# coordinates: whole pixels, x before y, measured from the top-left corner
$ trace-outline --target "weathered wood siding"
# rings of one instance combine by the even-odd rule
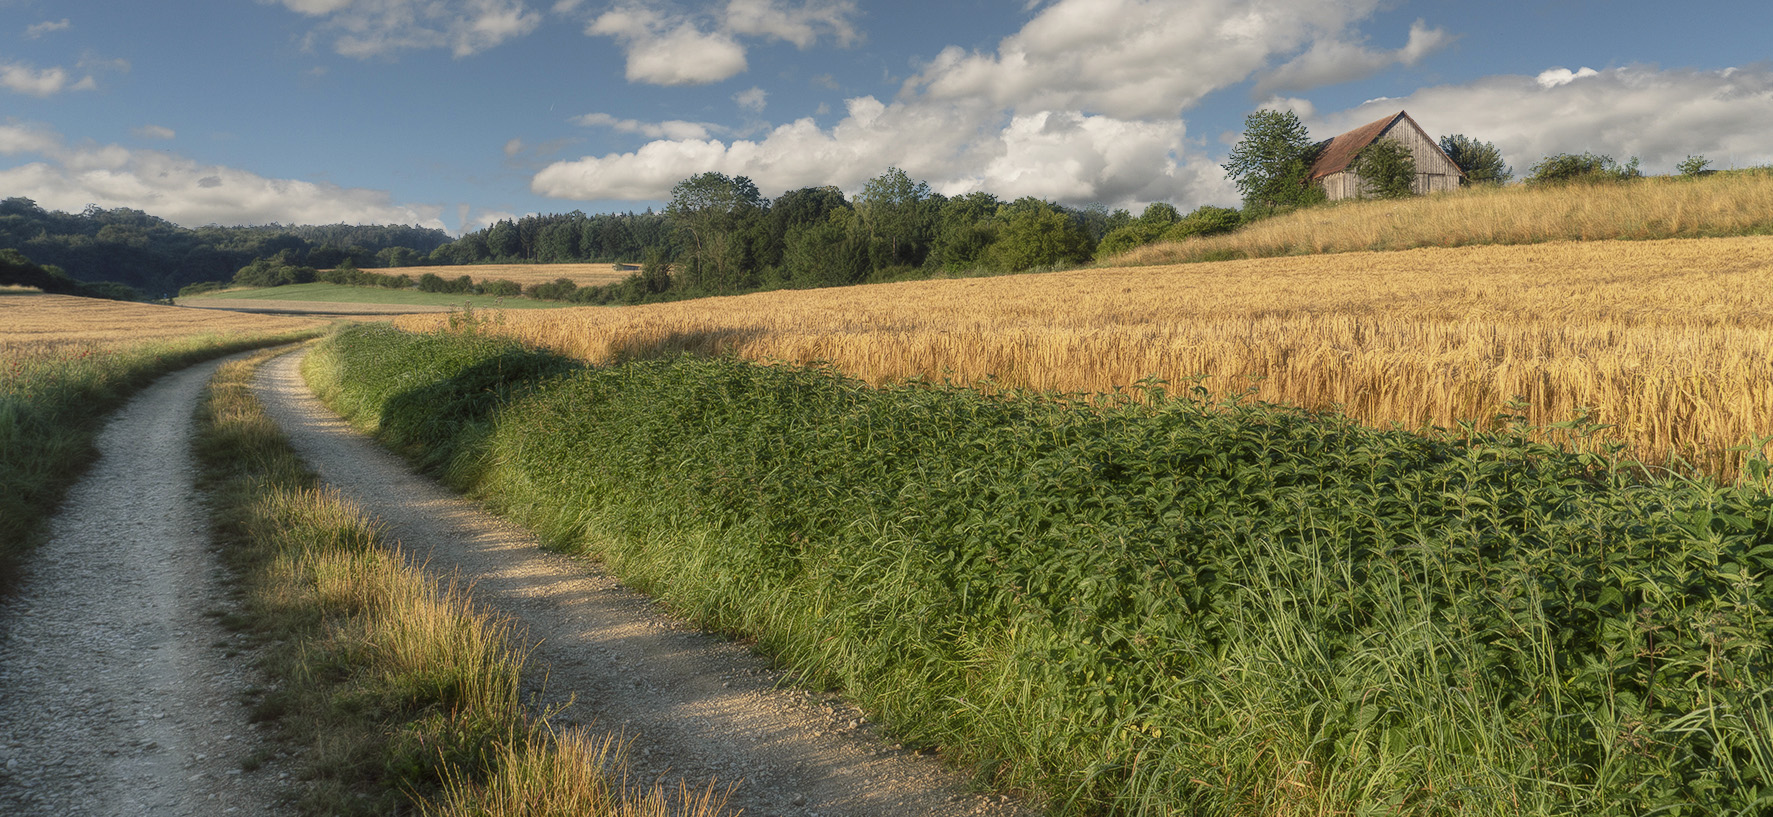
[[[1459,187],[1460,172],[1439,147],[1418,129],[1410,125],[1407,119],[1401,118],[1378,137],[1400,143],[1411,153],[1417,172],[1411,191],[1417,195],[1453,191]],[[1368,196],[1372,193],[1365,181],[1352,168],[1326,176],[1321,181],[1328,199],[1333,201]]]

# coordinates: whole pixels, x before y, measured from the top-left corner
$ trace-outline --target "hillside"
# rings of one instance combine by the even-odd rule
[[[1312,207],[1251,224],[1229,234],[1153,244],[1098,262],[1103,266],[1130,266],[1310,254],[1498,244],[1513,245],[1555,241],[1636,240],[1773,234],[1773,172],[1743,171],[1699,177],[1654,177],[1604,184],[1477,186],[1451,193],[1413,199],[1350,201]]]

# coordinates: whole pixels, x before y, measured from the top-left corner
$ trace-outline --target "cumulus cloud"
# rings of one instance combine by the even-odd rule
[[[620,119],[605,113],[593,113],[575,117],[572,122],[587,127],[602,127],[625,133],[632,133],[655,139],[688,140],[707,140],[712,130],[721,129],[716,125],[678,120],[669,120],[655,123],[629,119]]]
[[[394,204],[388,192],[286,179],[267,178],[241,169],[206,164],[163,151],[129,149],[117,145],[69,144],[57,132],[40,125],[7,123],[0,126],[0,155],[30,160],[0,170],[0,188],[31,198],[46,208],[77,212],[89,204],[140,209],[183,225],[291,223],[400,223],[442,228],[438,207]]]
[[[660,85],[688,85],[720,82],[748,69],[745,46],[738,40],[742,36],[788,41],[805,50],[826,35],[841,45],[849,45],[859,38],[850,18],[857,12],[853,0],[804,0],[798,7],[773,0],[731,0],[722,8],[694,16],[675,11],[651,0],[627,0],[594,17],[585,28],[586,35],[612,37],[622,44],[626,55],[626,76],[629,81]]]
[[[1374,50],[1338,37],[1328,37],[1315,41],[1310,48],[1292,60],[1266,73],[1256,84],[1254,92],[1259,95],[1303,92],[1314,88],[1362,79],[1394,65],[1415,65],[1419,60],[1449,43],[1453,38],[1443,29],[1428,27],[1425,21],[1419,19],[1412,25],[1406,45],[1394,50]]]
[[[1535,78],[1540,87],[1548,89],[1567,84],[1576,80],[1589,77],[1598,76],[1599,72],[1591,68],[1583,67],[1574,72],[1562,67],[1545,70]]]
[[[56,67],[39,70],[26,63],[0,63],[0,85],[16,93],[45,98],[68,91],[92,90],[98,87],[94,78],[91,74],[77,80],[65,68]]]
[[[160,140],[170,140],[176,137],[176,133],[173,129],[158,125],[149,124],[134,128],[132,132],[139,137]]]
[[[1433,136],[1456,133],[1495,143],[1519,173],[1546,155],[1568,152],[1602,152],[1622,161],[1631,156],[1639,156],[1647,171],[1666,172],[1688,154],[1704,154],[1720,165],[1743,166],[1773,162],[1773,147],[1764,136],[1773,130],[1773,67],[1764,65],[1717,70],[1663,69],[1638,64],[1601,71],[1554,69],[1535,76],[1509,75],[1487,77],[1469,83],[1423,88],[1406,97],[1375,101],[1307,123],[1314,134],[1335,134],[1403,108]]]
[[[45,21],[28,26],[26,30],[26,38],[37,39],[46,34],[66,30],[71,27],[71,22],[67,17],[57,21]]]
[[[320,27],[309,38],[331,35],[333,50],[342,55],[358,58],[390,55],[403,50],[449,48],[457,58],[472,55],[534,31],[542,21],[541,13],[531,10],[523,0],[274,0],[294,12],[321,19]]]
[[[915,100],[886,103],[871,96],[848,99],[846,117],[827,130],[808,117],[775,128],[757,140],[659,139],[634,150],[553,163],[536,174],[530,187],[538,194],[569,199],[657,200],[667,198],[673,185],[693,174],[710,170],[749,177],[767,192],[830,184],[854,191],[890,166],[902,168],[946,195],[984,189],[1011,198],[1027,195],[1070,202],[1192,201],[1224,194],[1223,174],[1210,159],[1183,149],[1184,125],[1178,120],[1146,122],[1075,112],[1039,112],[1007,117],[995,107]]]
[[[943,100],[979,99],[1022,113],[1046,110],[1075,110],[1127,119],[1148,119],[1179,114],[1209,93],[1242,81],[1278,55],[1292,53],[1326,32],[1340,32],[1372,13],[1382,0],[1347,0],[1331,3],[1290,0],[1202,0],[1180,4],[1171,0],[1061,0],[1045,7],[1019,31],[1001,41],[994,53],[970,52],[957,47],[947,48],[906,83],[905,91]]]
[[[586,28],[586,35],[614,37],[623,43],[626,50],[626,76],[629,81],[668,86],[712,83],[725,79],[747,70],[745,51],[727,32],[704,32],[690,19],[668,15],[645,6],[629,5],[612,9],[595,18]]]
[[[853,0],[807,0],[797,7],[780,4],[772,0],[730,0],[725,9],[724,20],[727,29],[735,33],[779,39],[792,43],[801,49],[810,48],[819,38],[821,33],[828,34],[840,45],[849,46],[859,38],[851,19],[857,13]]]

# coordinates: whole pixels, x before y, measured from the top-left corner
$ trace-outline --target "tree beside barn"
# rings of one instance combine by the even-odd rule
[[[1329,200],[1372,197],[1375,192],[1371,183],[1358,172],[1356,159],[1365,148],[1381,140],[1388,140],[1400,145],[1407,150],[1414,162],[1416,175],[1410,191],[1416,195],[1452,191],[1458,189],[1463,172],[1441,148],[1406,112],[1400,112],[1347,132],[1318,145],[1315,157],[1306,175],[1307,182],[1321,187]]]

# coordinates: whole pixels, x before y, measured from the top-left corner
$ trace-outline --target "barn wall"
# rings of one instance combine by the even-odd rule
[[[1459,171],[1434,142],[1419,130],[1401,119],[1378,138],[1395,140],[1409,150],[1418,172],[1411,191],[1417,195],[1454,191],[1459,187]],[[1324,177],[1321,181],[1328,199],[1334,201],[1371,195],[1363,181],[1352,168]]]

